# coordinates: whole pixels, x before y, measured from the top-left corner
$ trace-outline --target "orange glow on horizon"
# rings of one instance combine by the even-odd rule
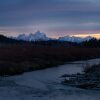
[[[100,39],[100,33],[95,33],[97,34],[78,34],[72,35],[70,36],[82,37],[83,38],[89,36],[96,37],[94,38]]]
[[[71,34],[73,35],[68,34],[61,36],[62,35],[58,36],[48,36],[52,38],[57,38],[69,35],[70,36],[82,37],[83,38],[89,36],[99,39],[100,39],[100,33],[92,34],[85,34],[87,33],[83,34],[79,33],[80,34]]]

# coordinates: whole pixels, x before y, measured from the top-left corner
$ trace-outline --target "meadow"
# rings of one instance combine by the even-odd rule
[[[81,47],[75,46],[70,47],[60,46],[54,46],[44,45],[46,46],[41,45],[37,45],[24,43],[25,44],[13,44],[1,45],[0,48],[0,75],[14,75],[23,73],[29,71],[38,70],[46,68],[54,67],[59,65],[64,64],[68,62],[79,60],[84,60],[88,59],[99,58],[100,56],[100,48]]]

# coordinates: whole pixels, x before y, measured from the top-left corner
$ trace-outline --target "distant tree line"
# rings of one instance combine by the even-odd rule
[[[92,38],[91,40],[82,42],[81,45],[87,47],[100,47],[100,39]]]
[[[57,47],[62,46],[66,47],[75,46],[77,45],[77,43],[62,41],[55,40],[41,41],[30,41],[18,40],[11,38],[5,37],[7,36],[0,35],[0,42],[1,46],[3,43],[3,45],[10,44],[31,44],[37,46],[52,46]]]
[[[20,43],[24,43],[25,41],[13,39],[14,38],[9,38],[3,35],[0,35],[0,44],[7,44]]]
[[[91,40],[82,42],[80,43],[71,42],[67,41],[61,41],[55,40],[41,41],[30,41],[18,40],[11,38],[9,38],[3,35],[0,35],[0,45],[13,44],[26,44],[24,43],[29,44],[30,44],[38,46],[52,46],[57,47],[61,46],[68,47],[75,46],[77,46],[81,47],[79,46],[84,47],[100,47],[100,39],[92,38]]]

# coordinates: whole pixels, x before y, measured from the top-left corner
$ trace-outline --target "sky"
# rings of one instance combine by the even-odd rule
[[[27,34],[31,32],[33,33],[39,30],[47,34],[47,36],[54,37],[56,37],[68,35],[74,35],[83,36],[90,35],[98,37],[100,37],[100,0],[0,0],[0,34],[9,35],[15,36],[19,34],[25,33]]]

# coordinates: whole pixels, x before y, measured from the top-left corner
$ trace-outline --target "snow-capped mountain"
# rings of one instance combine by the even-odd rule
[[[78,42],[88,41],[94,37],[88,36],[83,38],[79,37],[71,36],[66,35],[68,36],[61,37],[60,36],[58,40],[60,41],[64,41],[75,42],[80,43]]]
[[[44,41],[53,40],[64,41],[75,42],[79,43],[84,41],[88,41],[94,37],[88,36],[83,38],[74,36],[69,36],[69,35],[62,37],[60,37],[57,39],[50,38],[46,36],[46,34],[39,31],[38,31],[34,34],[31,33],[27,35],[25,34],[21,34],[15,38],[18,40],[32,41]]]
[[[43,33],[39,31],[38,31],[34,34],[30,33],[29,35],[22,34],[17,37],[16,39],[19,40],[32,41],[42,41],[40,40],[46,41],[50,39],[50,38],[47,37],[46,34]]]
[[[82,38],[83,41],[88,41],[94,38],[90,36],[86,36],[88,37]]]

